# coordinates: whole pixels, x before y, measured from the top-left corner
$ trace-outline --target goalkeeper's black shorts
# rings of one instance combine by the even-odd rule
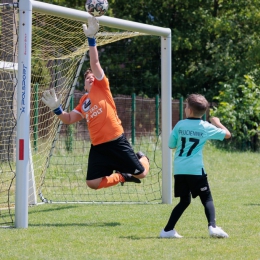
[[[115,171],[123,173],[129,173],[135,175],[143,173],[145,169],[139,160],[130,144],[126,138],[124,134],[116,140],[101,144],[95,146],[91,145],[88,161],[87,180],[91,180],[110,175]]]

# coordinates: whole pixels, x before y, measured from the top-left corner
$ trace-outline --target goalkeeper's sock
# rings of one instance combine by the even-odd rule
[[[123,176],[119,173],[114,173],[109,176],[107,176],[103,177],[97,189],[106,188],[116,185],[120,182],[124,182],[125,180]]]

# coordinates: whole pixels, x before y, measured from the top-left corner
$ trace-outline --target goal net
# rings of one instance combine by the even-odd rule
[[[85,183],[90,140],[85,120],[73,125],[64,125],[59,120],[41,101],[43,91],[53,88],[63,96],[62,103],[64,110],[71,111],[77,104],[83,92],[78,90],[79,79],[84,73],[84,69],[88,67],[88,44],[82,29],[82,21],[66,15],[67,7],[62,15],[51,14],[48,4],[38,3],[32,12],[31,61],[29,129],[29,149],[21,150],[26,146],[18,136],[22,124],[19,120],[26,108],[18,102],[25,102],[25,93],[21,92],[21,99],[17,98],[19,89],[18,78],[18,73],[21,69],[19,62],[19,41],[27,42],[27,38],[19,39],[19,10],[16,5],[2,4],[0,10],[1,21],[0,26],[1,33],[0,56],[0,86],[1,90],[0,105],[2,113],[0,120],[0,211],[0,221],[2,225],[13,224],[16,213],[15,209],[17,201],[16,186],[20,185],[17,178],[18,173],[25,170],[18,166],[28,152],[29,171],[28,190],[28,204],[53,203],[158,203],[162,202],[162,148],[160,115],[161,111],[159,98],[130,95],[113,95],[124,130],[135,151],[143,151],[150,158],[150,172],[140,185],[132,184],[118,185],[107,189],[95,190],[86,187]],[[108,19],[107,26],[100,21],[100,30],[96,36],[102,66],[102,53],[106,53],[112,48],[117,48],[119,52],[124,52],[126,41],[129,45],[133,37],[159,37],[151,36],[147,33],[119,29]],[[113,84],[122,84],[126,87],[132,87],[132,79],[121,73],[121,78],[110,82],[113,94]],[[120,70],[123,64],[113,64],[114,72],[104,70],[108,77]],[[160,71],[161,64],[157,60],[156,65]],[[134,76],[142,77],[142,73]],[[83,15],[80,10],[77,14]],[[123,67],[126,72],[128,67]],[[129,59],[126,54],[125,60]]]

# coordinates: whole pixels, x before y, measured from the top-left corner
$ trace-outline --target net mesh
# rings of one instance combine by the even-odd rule
[[[31,92],[30,133],[31,153],[32,159],[30,163],[30,178],[34,178],[38,202],[97,202],[140,203],[161,202],[161,186],[160,182],[161,166],[160,136],[155,132],[156,105],[154,99],[140,97],[118,96],[114,97],[125,131],[127,137],[131,142],[136,151],[141,150],[148,155],[151,163],[149,176],[139,185],[130,184],[120,185],[96,191],[86,187],[85,181],[88,155],[90,144],[86,123],[82,121],[76,124],[67,126],[62,124],[58,119],[41,101],[42,94],[46,89],[55,88],[57,94],[63,94],[62,107],[69,112],[77,103],[83,93],[79,91],[74,91],[81,65],[87,58],[86,54],[88,47],[82,28],[82,23],[68,19],[60,18],[39,13],[33,13],[31,76]],[[0,28],[1,32],[0,59],[0,107],[2,114],[0,121],[0,224],[13,223],[15,195],[15,156],[16,116],[17,112],[16,105],[17,70],[18,48],[18,10],[2,7],[0,11]],[[124,39],[142,35],[140,33],[119,31],[113,32],[107,28],[101,26],[96,38],[98,46],[106,45]],[[29,190],[29,202],[33,200],[33,190]]]

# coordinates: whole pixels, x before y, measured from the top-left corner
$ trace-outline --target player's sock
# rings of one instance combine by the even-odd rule
[[[114,173],[109,176],[107,176],[103,177],[98,187],[98,189],[111,187],[112,186],[116,185],[120,182],[124,182],[125,180],[123,176],[119,173]]]

